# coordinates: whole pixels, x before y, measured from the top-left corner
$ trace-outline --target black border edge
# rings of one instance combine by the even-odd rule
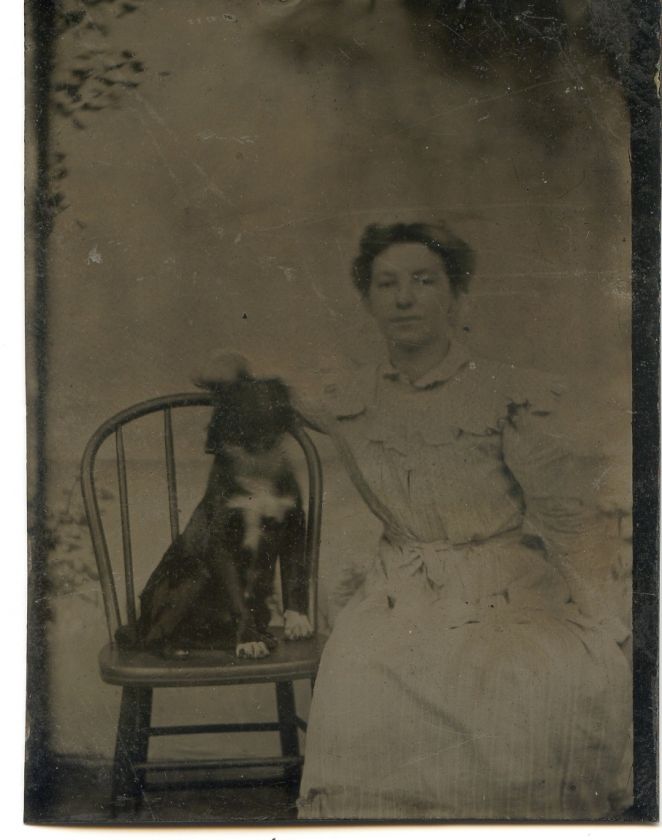
[[[26,170],[25,247],[30,250],[34,275],[25,279],[26,303],[25,321],[27,382],[36,381],[36,394],[27,389],[28,517],[27,656],[26,675],[26,726],[23,817],[25,822],[41,822],[49,811],[54,763],[51,751],[49,698],[49,674],[47,640],[48,600],[47,558],[49,549],[49,537],[46,519],[47,458],[46,433],[48,381],[48,248],[52,222],[52,209],[50,205],[50,91],[56,40],[56,22],[61,0],[25,0],[24,11],[26,15],[24,41],[27,60],[24,79],[26,96],[25,125],[26,138],[32,136],[35,145],[26,149],[33,157]]]
[[[632,3],[630,63],[626,82],[631,123],[632,257],[633,451],[633,552],[634,784],[634,802],[630,817],[636,820],[655,822],[659,819],[658,788],[659,572],[659,480],[660,368],[659,364],[660,314],[660,102],[659,98],[660,6],[658,0],[636,0]]]

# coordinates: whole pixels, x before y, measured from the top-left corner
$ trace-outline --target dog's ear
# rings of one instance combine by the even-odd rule
[[[224,402],[221,400],[214,409],[211,419],[207,428],[205,451],[211,454],[219,454],[223,448],[223,443],[227,429],[227,424],[224,407]]]
[[[231,386],[239,381],[253,380],[248,362],[242,355],[235,351],[223,349],[214,352],[206,362],[203,368],[195,376],[193,381],[196,386],[215,392],[222,392],[226,386]]]
[[[208,426],[205,450],[207,453],[216,454],[220,453],[226,440],[234,440],[238,437],[241,420],[239,416],[242,394],[250,377],[242,377],[231,382],[217,382],[207,388],[214,394],[214,406],[212,416]]]
[[[292,404],[290,392],[286,384],[278,378],[274,378],[266,381],[272,411],[276,425],[280,428],[287,431],[291,430],[295,424],[296,420],[296,413]]]
[[[273,406],[279,408],[291,405],[290,393],[288,388],[282,380],[278,378],[273,378],[263,381],[270,401]]]
[[[255,379],[249,375],[235,379],[233,382],[217,383],[213,390],[215,397],[215,408],[208,428],[206,449],[207,453],[220,453],[225,442],[239,442],[287,432],[292,430],[296,421],[296,415],[292,406],[288,388],[280,379]]]

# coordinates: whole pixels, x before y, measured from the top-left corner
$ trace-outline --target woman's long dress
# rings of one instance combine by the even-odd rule
[[[620,645],[629,633],[621,623],[589,617],[578,609],[580,580],[572,577],[577,563],[585,563],[590,514],[585,501],[567,492],[576,482],[572,463],[554,430],[559,389],[540,374],[518,373],[509,366],[470,358],[467,349],[455,343],[443,363],[413,385],[388,366],[357,373],[346,384],[329,382],[313,420],[332,435],[360,493],[384,525],[384,534],[365,581],[338,617],[322,657],[310,715],[298,816],[304,819],[593,819],[616,814],[629,804],[631,779],[631,671]]]

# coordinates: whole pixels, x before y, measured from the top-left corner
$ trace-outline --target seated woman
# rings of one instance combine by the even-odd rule
[[[386,340],[388,361],[378,368],[362,368],[300,400],[300,409],[313,425],[331,435],[357,489],[383,525],[383,535],[364,581],[338,616],[323,655],[310,713],[298,816],[305,819],[594,819],[621,813],[631,800],[631,672],[621,646],[629,631],[605,618],[578,570],[586,566],[592,511],[588,500],[570,492],[574,465],[553,425],[563,390],[550,377],[474,356],[453,338],[453,325],[474,266],[471,249],[447,230],[420,223],[367,228],[354,267],[354,283]]]

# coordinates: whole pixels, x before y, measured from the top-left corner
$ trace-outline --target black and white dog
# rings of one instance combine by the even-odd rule
[[[299,486],[283,449],[283,436],[293,428],[295,417],[286,387],[279,379],[255,379],[244,371],[232,380],[206,384],[215,391],[216,403],[207,433],[206,451],[215,455],[205,494],[183,532],[173,541],[142,591],[136,638],[127,639],[126,631],[119,641],[176,656],[186,656],[190,649],[210,648],[233,649],[239,657],[259,658],[268,656],[278,642],[268,628],[272,616],[267,601],[273,596],[276,560],[280,563],[286,639],[303,639],[313,634],[307,615],[309,571],[305,559],[305,520]]]

